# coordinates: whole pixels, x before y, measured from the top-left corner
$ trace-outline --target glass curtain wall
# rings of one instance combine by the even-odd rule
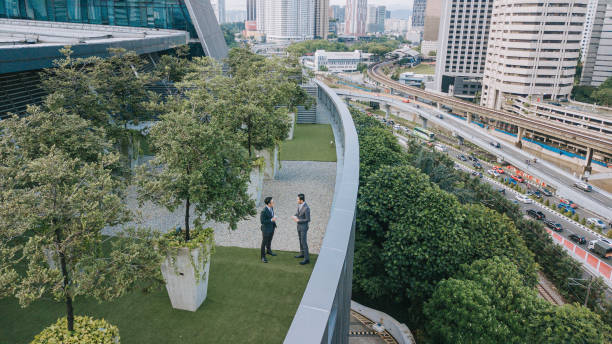
[[[172,29],[189,31],[191,37],[197,37],[196,33],[183,0],[0,0],[0,18],[26,19],[33,20],[95,24]]]

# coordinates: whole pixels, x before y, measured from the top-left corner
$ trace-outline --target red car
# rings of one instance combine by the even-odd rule
[[[498,166],[494,166],[493,169],[495,171],[499,174],[503,174],[505,173],[503,169],[502,168]]]
[[[524,179],[520,176],[516,175],[512,175],[511,178],[518,182],[523,183],[524,183]]]
[[[408,99],[403,99],[402,102],[405,103],[410,103],[410,100]]]
[[[568,199],[560,199],[560,203],[565,204],[569,206],[574,209],[578,208],[577,204],[576,204],[572,201]]]

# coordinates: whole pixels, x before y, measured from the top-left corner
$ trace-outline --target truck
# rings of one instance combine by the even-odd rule
[[[590,241],[587,247],[590,251],[595,253],[599,255],[603,258],[606,259],[610,257],[612,257],[612,245],[607,240],[603,239],[599,240],[596,240]]]

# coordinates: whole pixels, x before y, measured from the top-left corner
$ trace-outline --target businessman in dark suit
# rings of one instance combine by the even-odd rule
[[[295,258],[304,258],[300,263],[302,265],[309,264],[309,255],[307,241],[307,232],[309,228],[310,216],[310,207],[305,203],[305,194],[299,194],[297,198],[297,202],[298,206],[296,214],[292,218],[297,224],[297,230],[299,239],[300,247],[300,254],[295,256]]]
[[[271,196],[264,199],[265,206],[260,215],[261,229],[262,233],[261,254],[261,259],[263,263],[268,263],[268,260],[266,258],[266,253],[272,256],[277,256],[271,249],[271,243],[274,233],[276,226],[276,217],[274,213],[274,201]]]

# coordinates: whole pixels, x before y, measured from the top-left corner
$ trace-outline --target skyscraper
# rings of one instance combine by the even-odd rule
[[[225,23],[225,0],[210,0],[211,5],[213,8],[216,17],[219,24]]]
[[[586,58],[587,49],[591,36],[593,28],[593,23],[595,15],[596,9],[598,6],[599,0],[589,0],[588,2],[587,9],[581,42],[581,59],[583,63]]]
[[[384,32],[384,24],[386,12],[386,6],[376,6],[372,5],[368,6],[366,22],[367,22],[366,31],[369,33],[373,33]]]
[[[247,0],[247,21],[254,21],[257,19],[256,12],[256,0]]]
[[[427,0],[414,0],[413,4],[412,23],[412,27],[415,28],[423,28],[424,26],[424,20],[425,16],[426,4]]]
[[[481,104],[493,108],[500,109],[503,102],[515,96],[528,97],[544,100],[566,99],[571,91],[580,49],[580,43],[587,7],[587,0],[539,0],[539,2],[526,2],[522,0],[495,0],[494,5],[483,82]]]
[[[256,8],[257,26],[258,31],[264,32],[268,41],[300,41],[314,38],[315,30],[315,0],[257,0]]]
[[[315,0],[315,31],[314,36],[317,38],[327,39],[328,34],[329,30],[329,16],[328,12],[329,8],[329,0]]]
[[[330,17],[334,19],[339,22],[344,22],[345,20],[345,7],[343,6],[333,5],[331,6],[330,7]]]
[[[436,65],[434,89],[441,92],[448,93],[455,96],[468,99],[473,98],[480,89],[485,63],[493,0],[475,0],[471,2],[465,2],[461,0],[449,0],[443,2],[438,33],[438,46],[436,58]],[[431,29],[428,25],[426,32],[431,39]]]
[[[349,35],[358,36],[364,36],[366,33],[367,4],[367,0],[347,0],[346,10],[345,15],[345,34]]]
[[[583,57],[585,56],[580,85],[598,86],[608,78],[612,76],[612,0],[596,0],[594,14],[592,22],[592,31],[586,51]]]

